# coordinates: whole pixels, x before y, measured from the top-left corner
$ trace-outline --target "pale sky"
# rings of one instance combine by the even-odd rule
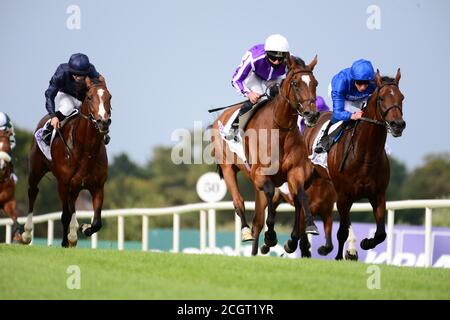
[[[400,87],[405,96],[404,115],[407,125],[402,138],[387,138],[394,155],[411,169],[421,164],[424,156],[429,153],[450,152],[449,127],[450,113],[447,96],[450,86],[450,1],[372,1],[357,0],[345,1],[305,1],[291,0],[278,2],[258,0],[242,1],[231,0],[215,1],[114,1],[0,0],[0,110],[8,113],[17,127],[33,130],[38,121],[46,113],[44,94],[50,79],[59,63],[67,62],[72,53],[83,52],[105,77],[112,96],[113,110],[111,132],[112,140],[108,148],[110,158],[121,152],[127,152],[132,159],[143,165],[150,159],[152,148],[158,145],[173,145],[170,134],[177,128],[193,129],[195,121],[202,121],[205,127],[214,120],[206,109],[231,104],[242,99],[230,85],[231,76],[246,50],[274,33],[284,34],[290,42],[291,52],[309,62],[317,53],[319,60],[314,73],[319,82],[318,92],[331,106],[331,101],[327,96],[327,86],[334,75],[357,59],[367,58],[385,75],[394,75],[399,66],[402,72]],[[80,29],[69,29],[66,24],[70,14],[65,12],[70,5],[77,5],[81,11]],[[370,30],[366,24],[371,15],[366,9],[375,4],[380,10],[380,29]]]

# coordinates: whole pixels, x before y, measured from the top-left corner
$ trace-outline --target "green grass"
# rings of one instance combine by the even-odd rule
[[[381,264],[381,289],[369,290],[366,283],[369,276],[366,264],[342,261],[341,262],[306,259],[285,259],[273,257],[232,257],[213,255],[196,255],[161,253],[147,253],[131,251],[50,248],[34,246],[0,245],[0,300],[7,299],[216,299],[384,299],[450,299],[450,270],[385,266]],[[69,276],[66,272],[69,265],[79,265],[81,272],[81,289],[69,290],[65,284]]]

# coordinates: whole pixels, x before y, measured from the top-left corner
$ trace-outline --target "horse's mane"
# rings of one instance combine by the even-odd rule
[[[303,60],[300,58],[296,56],[292,56],[292,57],[295,62],[297,67],[304,68],[306,68],[306,64],[305,64],[304,60]]]
[[[397,81],[393,78],[388,76],[382,76],[381,79],[382,83],[386,83],[391,84],[389,83],[394,83]]]

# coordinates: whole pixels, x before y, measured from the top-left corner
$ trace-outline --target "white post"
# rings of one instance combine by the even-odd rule
[[[12,230],[12,228],[10,224],[6,224],[5,239],[5,243],[7,244],[11,244]]]
[[[98,232],[97,232],[91,235],[91,248],[93,249],[97,249],[98,243]],[[93,219],[92,217],[91,224],[93,220]]]
[[[180,248],[180,216],[178,213],[174,213],[173,218],[173,252],[178,253]]]
[[[142,218],[142,251],[147,251],[148,249],[148,233],[149,217],[145,215]]]
[[[98,243],[98,232],[91,235],[91,248],[93,249],[97,249]]]
[[[208,219],[209,239],[209,247],[212,252],[215,249],[216,245],[216,211],[213,209],[209,209],[208,212]]]
[[[432,209],[430,208],[426,208],[425,211],[425,267],[429,267],[432,266]]]
[[[200,250],[202,253],[204,252],[206,248],[207,228],[207,215],[205,210],[201,210],[200,213]]]
[[[124,217],[122,216],[118,216],[118,250],[124,250]]]
[[[52,246],[53,245],[54,235],[54,221],[52,220],[48,220],[48,224],[47,239],[47,244],[48,246]]]
[[[265,210],[265,214],[264,225],[264,231],[268,231],[267,223],[268,213],[268,206]]]
[[[394,256],[394,226],[395,214],[394,210],[388,210],[387,223],[387,263],[388,265],[392,264]]]
[[[235,252],[237,256],[240,256],[241,244],[241,221],[238,215],[236,213],[235,216]]]

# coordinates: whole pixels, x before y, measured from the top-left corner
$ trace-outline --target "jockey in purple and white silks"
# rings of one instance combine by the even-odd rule
[[[245,102],[241,108],[238,116],[232,125],[232,129],[237,130],[240,116],[250,110],[254,104],[256,104],[261,96],[265,93],[266,89],[276,83],[280,83],[287,72],[286,60],[289,54],[289,45],[287,39],[281,35],[275,34],[268,37],[264,44],[258,44],[249,49],[243,57],[241,62],[234,73],[231,82],[233,87],[241,94],[249,99]]]

